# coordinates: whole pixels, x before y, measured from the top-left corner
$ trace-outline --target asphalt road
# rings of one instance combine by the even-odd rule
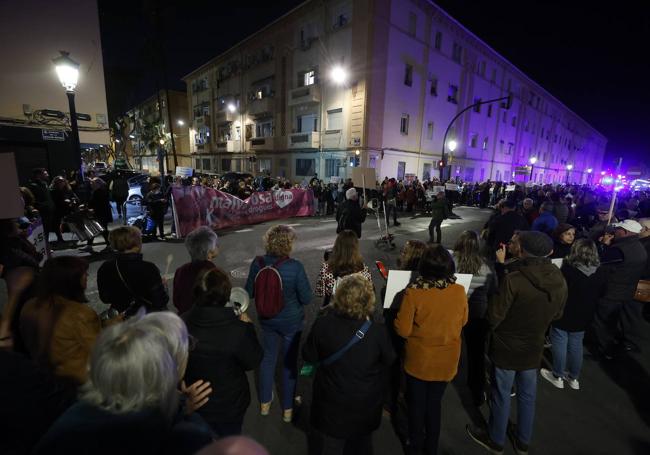
[[[619,361],[603,363],[586,353],[580,391],[557,389],[539,377],[535,428],[530,454],[650,454],[650,351],[650,342],[642,343],[646,354],[633,354]],[[310,453],[309,407],[312,379],[300,378],[297,392],[302,398],[302,406],[296,409],[294,424],[282,423],[280,407],[275,400],[269,417],[259,416],[256,388],[256,373],[249,374],[253,399],[245,419],[244,432],[264,444],[273,455],[302,455]],[[466,366],[462,356],[458,375],[445,391],[439,454],[480,454],[486,452],[469,440],[465,432],[465,424],[487,418],[489,412],[485,404],[479,411],[472,405],[465,386]],[[243,286],[250,263],[255,256],[263,253],[261,236],[272,223],[264,223],[259,225],[245,226],[219,233],[221,252],[215,262],[223,269],[230,272],[235,286]],[[324,252],[334,244],[336,223],[331,218],[313,217],[283,220],[295,228],[298,237],[293,256],[303,262],[311,282],[314,287]],[[401,246],[409,239],[428,240],[428,218],[420,217],[413,219],[401,213],[402,226],[394,230],[396,247],[392,252],[378,249],[374,242],[380,235],[375,218],[369,216],[364,225],[361,248],[364,259],[371,268],[376,289],[381,289],[383,283],[372,263],[380,259],[389,267],[394,267]],[[155,262],[171,281],[175,269],[190,259],[181,241],[146,243],[143,249],[145,259]],[[460,232],[466,229],[479,230],[490,214],[490,210],[462,207],[454,210],[462,219],[444,221],[443,227],[443,244],[450,249]],[[398,455],[404,452],[389,417],[384,417],[380,429],[374,433],[375,454],[380,455]],[[95,254],[88,257],[91,262],[88,295],[92,306],[99,311],[105,306],[98,302],[96,287],[96,271],[105,256]],[[306,331],[315,318],[320,299],[316,299],[307,312]],[[75,250],[63,250],[55,254],[82,254]],[[508,445],[505,453],[515,453]],[[98,244],[95,249],[100,250],[104,245]]]

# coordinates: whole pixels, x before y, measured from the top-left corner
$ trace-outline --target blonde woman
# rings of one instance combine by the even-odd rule
[[[323,297],[323,307],[329,306],[331,297],[335,292],[337,284],[341,278],[354,273],[361,273],[365,279],[372,283],[371,275],[368,268],[364,263],[359,250],[359,242],[358,238],[354,232],[350,230],[344,230],[338,234],[332,251],[323,263],[320,270],[315,293],[318,296]]]
[[[273,386],[275,369],[278,353],[278,345],[282,343],[283,370],[281,403],[283,411],[283,420],[287,423],[291,422],[296,381],[298,349],[304,321],[304,305],[311,303],[313,292],[302,263],[290,257],[296,237],[294,230],[288,225],[277,225],[270,228],[263,237],[266,254],[252,261],[245,290],[254,298],[255,278],[262,267],[273,266],[278,270],[282,281],[283,307],[279,313],[270,319],[259,318],[262,331],[262,344],[264,352],[260,370],[259,395],[261,402],[260,412],[264,416],[269,415],[273,394]]]
[[[395,354],[383,324],[369,322],[375,306],[375,294],[372,284],[360,273],[349,275],[342,279],[329,309],[316,320],[302,350],[304,361],[319,364],[313,384],[313,398],[311,410],[311,424],[320,432],[323,439],[323,454],[330,455],[347,453],[372,454],[372,434],[380,425],[389,366],[395,361]],[[347,344],[354,338],[356,342],[351,347]]]

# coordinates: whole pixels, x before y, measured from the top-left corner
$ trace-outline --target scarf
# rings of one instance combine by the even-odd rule
[[[456,281],[456,277],[446,278],[448,279],[430,280],[426,279],[420,276],[411,284],[408,287],[412,289],[432,289],[436,288],[439,289],[443,289],[447,288],[450,284],[454,284]]]

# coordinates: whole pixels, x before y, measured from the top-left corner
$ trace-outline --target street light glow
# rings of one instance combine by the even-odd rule
[[[116,137],[115,142],[117,143],[121,143],[120,139],[117,139]]]
[[[531,164],[534,164],[532,165],[536,164],[537,160],[537,157],[531,157],[529,160]]]
[[[227,106],[227,108],[230,113],[234,113],[236,111],[236,107],[234,103],[229,103]]]
[[[590,167],[588,170],[587,168],[587,173],[591,174],[593,171],[592,167],[591,169]]]
[[[130,133],[129,138],[134,139],[135,139],[135,135],[131,134]]]
[[[455,140],[449,140],[447,144],[448,149],[452,152],[454,152],[457,147],[458,144],[457,143]]]
[[[182,126],[186,123],[183,120],[179,119],[178,121],[177,119],[177,124],[180,126]]]
[[[568,164],[566,167],[566,169],[570,171],[571,170],[573,169],[573,165],[572,164]]]
[[[159,141],[160,145],[164,145],[165,144],[165,140],[161,138]]]
[[[606,171],[601,171],[601,175],[604,176],[606,173]]]
[[[360,151],[358,150],[359,149],[355,150],[355,155],[358,156],[360,155]]]
[[[330,76],[333,82],[338,85],[341,85],[345,83],[347,79],[347,72],[343,67],[336,65],[338,66],[333,67],[330,73]]]
[[[66,91],[73,92],[77,85],[79,73],[79,63],[71,59],[68,52],[64,51],[60,51],[61,55],[53,60],[56,72],[60,82]]]

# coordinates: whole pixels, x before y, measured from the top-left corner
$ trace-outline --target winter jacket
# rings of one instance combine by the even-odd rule
[[[641,279],[650,280],[650,236],[648,237],[642,238],[639,240],[640,242],[643,246],[646,251],[647,257],[646,265],[641,277]]]
[[[544,346],[544,335],[551,322],[561,317],[568,293],[566,282],[560,270],[547,258],[527,258],[521,260],[518,270],[508,273],[500,284],[498,292],[489,300],[487,317],[492,333],[489,349],[489,355],[495,366],[504,369],[520,371],[539,368]]]
[[[406,339],[405,350],[404,370],[410,375],[424,381],[450,381],[456,376],[461,350],[461,331],[468,319],[468,307],[466,294],[463,286],[453,283],[444,288],[427,287],[428,280],[418,279],[406,289],[401,306],[394,323],[397,334]]]
[[[127,179],[123,177],[118,176],[113,179],[110,186],[111,197],[116,201],[126,200],[128,196],[129,192],[129,187]]]
[[[430,207],[431,209],[432,219],[437,221],[441,221],[448,218],[449,214],[449,209],[447,200],[443,198],[444,199],[436,199],[432,202]]]
[[[282,281],[284,307],[281,312],[271,319],[261,319],[260,323],[269,327],[285,327],[290,326],[297,327],[304,319],[304,311],[303,306],[312,302],[313,294],[311,286],[303,265],[298,261],[291,258],[281,264],[278,268]],[[246,290],[251,297],[254,298],[255,278],[261,269],[256,257],[251,264],[246,285]],[[262,257],[265,266],[271,265],[281,258],[274,256],[266,255]]]
[[[347,439],[368,434],[380,427],[382,411],[388,376],[388,368],[395,360],[395,355],[384,324],[373,323],[362,340],[349,349],[340,359],[329,365],[321,365],[317,368],[313,386],[311,417],[311,423],[315,428],[329,436],[341,439]],[[325,359],[339,350],[348,343],[365,321],[348,318],[329,311],[315,321],[301,352],[305,361],[315,363]]]
[[[469,308],[468,318],[473,319],[477,318],[481,319],[485,317],[487,311],[488,299],[496,290],[497,284],[496,273],[488,264],[484,262],[477,273],[473,274],[467,295]],[[458,263],[455,254],[454,259],[458,273],[465,273],[458,271]]]
[[[246,371],[254,369],[260,364],[263,354],[262,348],[258,341],[253,324],[240,321],[231,308],[214,306],[195,306],[183,316],[189,332],[197,341],[196,347],[190,352],[185,379],[188,385],[200,379],[210,382],[212,389],[219,392],[211,394],[209,402],[197,411],[209,424],[234,423],[242,421],[251,399]]]
[[[101,325],[98,315],[86,304],[66,299],[57,295],[46,301],[42,301],[35,298],[27,302],[21,312],[20,319],[20,332],[30,357],[41,367],[52,372],[58,377],[68,379],[78,385],[84,384],[87,377],[87,364],[96,339],[101,329]]]
[[[608,300],[621,301],[628,301],[632,300],[639,280],[640,280],[647,265],[648,257],[646,251],[639,240],[638,236],[633,236],[629,237],[617,239],[608,249],[612,256],[619,256],[622,260],[602,265],[605,269],[607,286],[604,297]]]
[[[538,218],[534,221],[531,227],[532,230],[547,233],[545,234],[551,235],[553,231],[557,227],[559,223],[557,219],[552,212],[542,212]]]
[[[142,254],[136,253],[117,254],[116,258],[106,261],[99,267],[97,274],[97,283],[100,299],[105,303],[110,304],[120,312],[127,310],[132,301],[136,300],[136,304],[129,309],[129,313],[134,313],[141,306],[145,306],[148,312],[165,310],[169,297],[163,284],[160,272],[156,265],[143,259]],[[123,282],[118,273],[118,267],[121,274],[126,283]]]
[[[107,225],[113,221],[112,214],[112,209],[110,203],[108,190],[105,188],[98,188],[93,191],[89,202],[89,206],[93,211],[95,217],[100,224]]]
[[[524,230],[528,230],[528,225],[525,219],[515,211],[509,211],[501,215],[495,217],[488,227],[488,243],[494,251],[497,249],[501,243],[507,243],[512,237],[515,231]]]
[[[602,295],[605,289],[606,282],[603,268],[589,267],[580,266],[578,269],[564,261],[561,270],[567,284],[568,290],[568,296],[562,317],[552,323],[553,326],[562,330],[572,332],[585,331],[587,327],[591,324],[599,297]]]
[[[53,214],[55,207],[50,191],[47,185],[43,180],[33,179],[28,182],[27,186],[34,196],[35,200],[34,207],[38,210],[46,225]]]
[[[200,261],[192,261],[183,265],[176,270],[173,281],[173,305],[177,308],[179,316],[192,308],[192,291],[196,280],[206,271],[217,267],[212,261],[204,260]]]
[[[358,201],[348,200],[338,205],[336,216],[336,219],[338,223],[337,230],[337,234],[343,230],[349,229],[356,233],[358,238],[361,238],[362,228],[362,223],[365,221],[367,213],[366,209],[361,208]]]

